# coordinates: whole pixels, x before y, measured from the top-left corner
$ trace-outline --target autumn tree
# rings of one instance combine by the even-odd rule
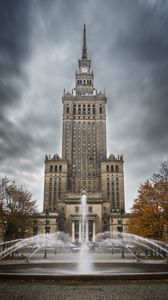
[[[128,222],[128,232],[136,234],[141,236],[159,240],[164,241],[166,238],[168,231],[168,160],[163,162],[158,173],[154,173],[151,179],[147,181],[141,185],[138,191],[138,197],[134,202],[133,206],[131,210],[132,211],[131,216]]]
[[[30,230],[32,223],[32,216],[34,216],[36,212],[36,201],[32,200],[32,194],[26,190],[22,187],[18,187],[14,182],[10,183],[9,179],[5,177],[0,180],[0,225],[4,236],[4,240],[9,240],[14,239],[21,238],[25,237],[26,231]]]

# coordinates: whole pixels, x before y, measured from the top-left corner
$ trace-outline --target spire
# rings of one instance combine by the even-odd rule
[[[87,55],[87,48],[86,33],[86,27],[84,23],[83,37],[83,41],[82,52],[82,59],[87,59],[88,58]]]

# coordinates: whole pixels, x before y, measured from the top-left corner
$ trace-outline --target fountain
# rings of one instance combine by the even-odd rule
[[[87,195],[85,191],[84,190],[81,194],[80,215],[81,214],[82,221],[81,222],[81,247],[79,253],[78,267],[77,269],[78,273],[83,274],[91,274],[93,271],[91,259],[91,257],[89,254],[88,232],[87,218],[88,210],[87,199]]]
[[[87,213],[88,215],[87,196],[84,190],[81,195],[80,215],[81,217],[81,228],[80,247],[76,248],[69,235],[62,232],[57,232],[53,234],[42,234],[28,238],[10,241],[0,244],[2,251],[0,252],[1,270],[3,274],[9,270],[9,259],[12,259],[13,264],[10,269],[11,273],[23,272],[26,273],[32,272],[32,274],[64,275],[102,275],[104,276],[113,274],[114,275],[142,273],[146,272],[155,274],[161,272],[167,276],[167,265],[163,263],[168,261],[168,245],[160,242],[127,233],[118,233],[106,232],[97,234],[95,238],[95,242],[89,242],[88,236]],[[5,259],[8,259],[7,269],[6,267]]]

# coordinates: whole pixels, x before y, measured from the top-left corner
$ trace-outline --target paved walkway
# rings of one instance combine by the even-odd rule
[[[30,282],[11,280],[10,281],[4,280],[0,280],[0,300],[64,300],[136,300],[168,300],[168,281],[147,281],[131,282],[127,281],[123,282],[112,282],[106,285],[102,282],[101,284],[84,284],[80,285],[71,283],[71,285],[62,284],[57,285],[57,283],[50,281],[46,282],[34,281]]]

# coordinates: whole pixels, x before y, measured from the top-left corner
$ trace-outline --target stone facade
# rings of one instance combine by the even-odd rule
[[[88,240],[94,240],[95,234],[102,231],[108,231],[113,228],[110,220],[114,217],[122,214],[122,218],[125,211],[124,188],[123,155],[116,157],[112,154],[107,157],[106,134],[106,108],[107,100],[106,95],[94,87],[94,75],[91,66],[91,61],[88,57],[86,34],[86,29],[84,25],[82,55],[78,62],[78,68],[75,75],[75,88],[70,92],[64,90],[62,101],[63,103],[63,120],[62,143],[62,158],[57,154],[52,157],[46,155],[45,162],[44,206],[44,213],[47,209],[50,214],[58,214],[58,230],[64,231],[72,235],[72,240],[80,242],[81,228],[81,217],[79,208],[81,191],[85,190],[87,194],[88,210],[87,218],[89,231],[88,236]]]
[[[54,233],[58,231],[58,214],[52,213],[51,213],[48,215],[45,214],[47,213],[43,213],[41,214],[36,216],[33,220],[33,225],[31,235],[34,235],[48,233]]]

